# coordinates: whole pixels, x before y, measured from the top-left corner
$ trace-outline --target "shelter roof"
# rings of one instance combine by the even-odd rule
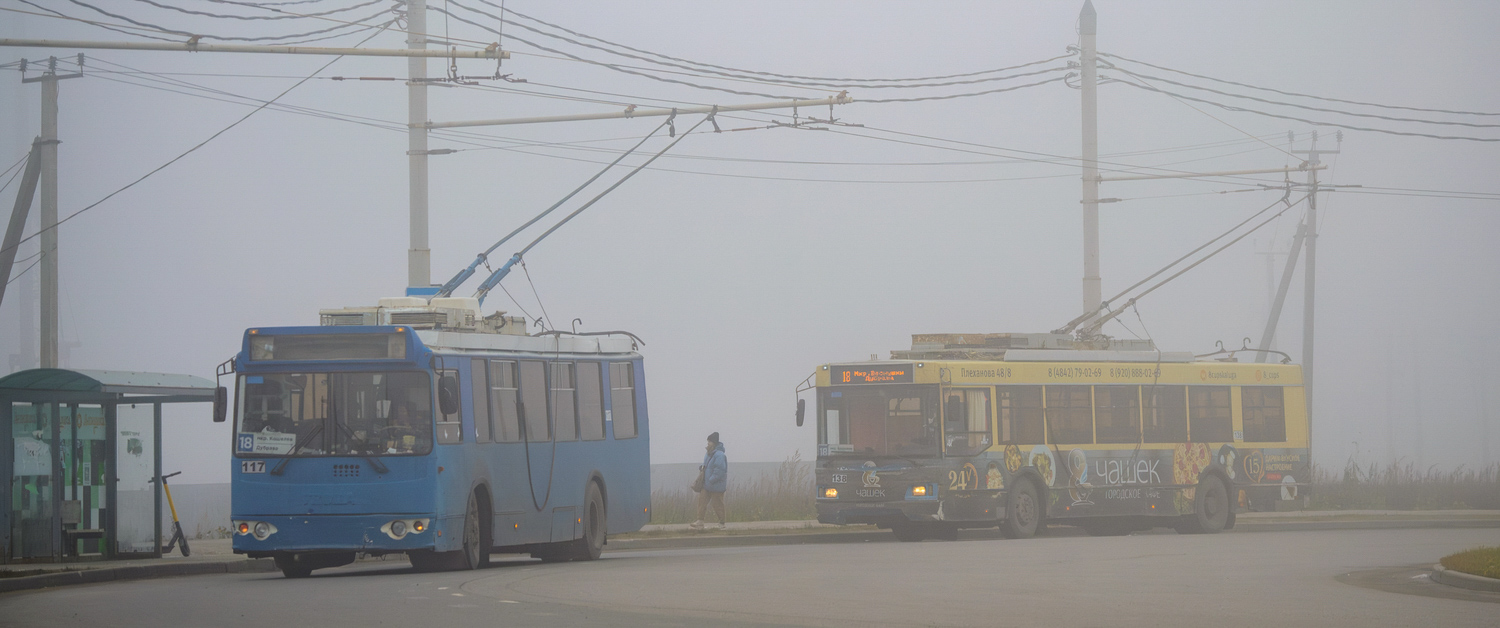
[[[0,378],[0,395],[13,391],[55,391],[97,393],[108,395],[122,395],[131,394],[203,396],[210,401],[214,395],[215,383],[193,375],[124,371],[39,368],[16,372]]]

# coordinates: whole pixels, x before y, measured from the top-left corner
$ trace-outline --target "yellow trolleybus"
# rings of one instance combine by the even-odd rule
[[[1234,527],[1236,511],[1276,509],[1278,502],[1297,499],[1298,488],[1310,478],[1309,439],[1301,366],[1200,359],[1191,354],[1156,351],[1149,341],[1110,340],[1107,349],[1078,349],[1069,336],[1057,334],[914,334],[912,351],[892,351],[892,360],[824,364],[815,371],[817,451],[816,490],[819,521],[836,524],[876,524],[905,541],[955,537],[959,528],[999,527],[1009,537],[1028,538],[1049,522],[1083,526],[1092,535],[1113,535],[1165,525],[1183,533],[1213,533]]]

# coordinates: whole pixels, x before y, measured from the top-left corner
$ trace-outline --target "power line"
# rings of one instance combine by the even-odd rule
[[[1363,127],[1331,122],[1310,120],[1298,117],[1271,113],[1247,108],[1229,105],[1213,101],[1172,92],[1151,86],[1117,79],[1117,83],[1134,87],[1138,89],[1160,93],[1170,96],[1216,106],[1229,111],[1253,113],[1258,115],[1301,122],[1306,124],[1380,133],[1399,136],[1420,137],[1432,139],[1486,142],[1500,142],[1500,138],[1483,138],[1467,136],[1450,136],[1367,127]]]
[[[862,82],[910,82],[940,80],[968,77],[1010,71],[1075,56],[1072,52],[1051,58],[1008,67],[965,73],[922,77],[900,78],[839,78],[784,74],[747,70],[705,63],[658,53],[613,42],[579,32],[517,12],[513,9],[504,9],[509,13],[577,36],[620,48],[673,61],[731,72],[766,76],[775,78],[794,79],[838,84]],[[477,0],[491,6],[496,6],[491,0]]]
[[[750,75],[773,77],[772,84],[848,89],[855,83],[863,83],[857,80],[847,81],[812,80],[768,73],[736,70],[727,72],[720,69],[710,69],[699,63],[685,60],[681,63],[656,60],[644,55],[665,56],[640,50],[645,54],[630,54],[549,32],[524,24],[505,19],[467,6],[454,0],[449,0],[449,4],[499,20],[504,24],[509,24],[543,36],[623,57],[689,71],[697,75],[709,74],[733,78],[754,78]],[[868,89],[922,88],[939,87],[1000,81],[1067,69],[1065,66],[1006,76],[999,76],[935,82],[916,82],[909,84],[861,84],[857,87]],[[1048,59],[1024,64],[1017,68],[1045,63]],[[1052,58],[1056,60],[1073,56],[1071,53]],[[500,8],[491,1],[478,0],[482,3]]]
[[[37,237],[48,230],[55,229],[76,217],[96,207],[120,193],[136,185],[206,145],[267,107],[306,82],[316,75],[343,58],[341,54],[323,65],[311,75],[288,88],[269,101],[266,102],[198,144],[138,178],[89,205],[69,215],[50,226],[42,228],[37,232],[20,240],[15,246]],[[361,45],[384,31],[380,31],[371,35],[355,46]]]
[[[1361,113],[1329,108],[1317,107],[1238,94],[1190,84],[1159,77],[1138,73],[1122,68],[1115,67],[1114,69],[1134,77],[1158,81],[1202,91],[1274,105],[1286,106],[1328,113],[1401,122],[1409,122],[1439,125],[1461,126],[1475,128],[1500,128],[1500,124],[1486,124],[1450,121],[1440,121]]]
[[[1424,112],[1482,116],[1500,116],[1499,113],[1453,110],[1391,105],[1334,98],[1268,88],[1191,73],[1099,51],[1098,55],[1117,59],[1179,74],[1226,84],[1291,96],[1311,98],[1321,100],[1381,108]]]
[[[274,11],[280,14],[272,16],[249,16],[215,13],[184,8],[158,2],[154,0],[134,0],[137,2],[150,5],[162,9],[175,11],[186,14],[222,19],[235,19],[249,21],[259,21],[297,19],[304,19],[347,12],[388,1],[386,0],[369,0],[355,5],[318,12],[305,14],[292,13],[264,6],[251,6],[255,8]]]
[[[323,34],[357,25],[368,28],[374,27],[366,22],[391,12],[387,7],[375,13],[351,22],[344,22],[331,27],[301,33],[282,35],[250,37],[215,35],[182,31],[134,19],[123,15],[112,13],[81,0],[67,0],[71,3],[94,11],[109,17],[128,22],[137,26],[155,29],[160,32],[185,36],[227,41],[275,41],[301,38]],[[32,4],[27,0],[21,1]]]

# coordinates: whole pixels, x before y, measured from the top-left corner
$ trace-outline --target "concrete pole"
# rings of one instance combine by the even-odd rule
[[[1096,46],[1096,12],[1090,0],[1086,0],[1080,15],[1079,37],[1081,73],[1082,115],[1082,181],[1084,276],[1082,282],[1083,314],[1098,313],[1102,300],[1102,295],[1099,262],[1099,242],[1098,193],[1099,187],[1097,125],[1097,69]]]
[[[408,255],[408,293],[413,288],[425,291],[431,287],[430,254],[428,231],[428,130],[425,126],[428,120],[427,103],[427,58],[413,56],[409,61],[408,99],[409,103],[409,221],[410,241]],[[408,0],[408,49],[425,50],[427,41],[426,0]]]
[[[58,260],[59,248],[57,231],[58,209],[58,174],[57,157],[58,129],[57,125],[58,99],[57,58],[52,56],[41,84],[41,147],[40,227],[42,231],[40,267],[41,273],[40,368],[58,368],[59,307],[58,286],[59,265]]]
[[[1304,286],[1304,304],[1303,361],[1305,398],[1307,407],[1309,434],[1309,451],[1311,451],[1311,435],[1313,423],[1315,362],[1315,325],[1316,242],[1317,238],[1317,199],[1318,187],[1317,170],[1309,170],[1308,175],[1308,206],[1305,238],[1306,256]],[[1313,130],[1311,149],[1309,153],[1309,165],[1319,165],[1320,154],[1317,148],[1318,133]]]

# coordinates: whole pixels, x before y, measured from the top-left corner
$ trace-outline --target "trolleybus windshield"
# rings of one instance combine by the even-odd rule
[[[419,455],[431,452],[433,426],[430,375],[424,372],[303,373],[242,375],[238,399],[242,400],[237,415],[235,454],[256,456]]]
[[[939,442],[936,386],[909,385],[875,387],[857,386],[827,388],[820,391],[818,423],[820,454],[866,456],[939,456]]]

